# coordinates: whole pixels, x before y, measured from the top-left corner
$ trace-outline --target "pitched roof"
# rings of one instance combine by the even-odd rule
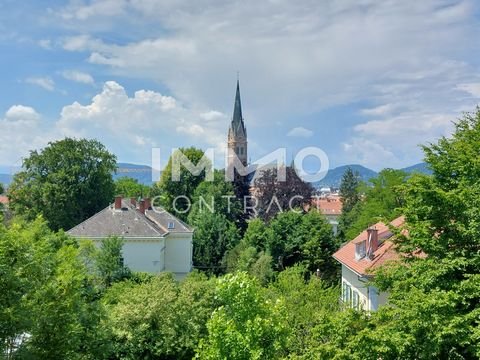
[[[379,247],[374,252],[372,258],[363,257],[362,259],[356,260],[355,257],[355,248],[357,244],[367,240],[367,230],[365,230],[354,239],[342,246],[337,252],[333,254],[334,258],[341,263],[357,273],[364,276],[371,275],[372,270],[377,268],[389,261],[400,259],[400,254],[396,251],[394,243],[390,239],[393,234],[387,225],[382,222],[379,222],[372,226],[378,230]],[[403,216],[401,216],[391,222],[390,225],[397,228],[401,227],[405,221]]]
[[[193,232],[186,224],[167,212],[158,213],[153,210],[146,210],[144,214],[139,211],[128,199],[122,199],[121,205],[121,209],[115,209],[113,203],[93,216],[66,232],[72,236],[81,237],[107,237],[113,235],[127,237],[134,237],[138,238],[143,237],[165,237],[168,233],[183,232]]]
[[[322,214],[327,215],[340,215],[342,212],[342,203],[339,197],[337,196],[329,196],[325,198],[312,199],[312,205],[318,208]]]

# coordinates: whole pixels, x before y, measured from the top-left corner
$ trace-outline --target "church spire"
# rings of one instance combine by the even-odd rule
[[[242,113],[241,100],[240,95],[239,80],[237,79],[236,93],[235,98],[234,110],[231,125],[231,130],[234,136],[241,136],[246,137],[246,131],[243,119]]]
[[[239,81],[237,78],[237,83],[235,99],[234,110],[232,121],[237,124],[243,122],[242,111],[241,105],[240,90],[239,85]]]

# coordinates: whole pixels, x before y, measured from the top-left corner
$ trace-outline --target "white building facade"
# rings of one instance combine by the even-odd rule
[[[101,246],[102,241],[109,236],[118,236],[124,240],[122,251],[124,265],[128,266],[133,271],[150,272],[148,273],[172,272],[178,280],[189,274],[192,269],[193,243],[192,245],[193,230],[187,225],[166,211],[155,211],[151,206],[149,198],[138,202],[134,199],[124,199],[116,197],[115,202],[105,209],[66,232],[75,238],[92,240],[96,246]]]

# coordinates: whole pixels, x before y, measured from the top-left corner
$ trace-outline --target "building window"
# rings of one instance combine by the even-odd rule
[[[353,290],[352,295],[352,307],[357,310],[359,309],[359,295],[357,291]]]
[[[243,147],[240,147],[240,155],[243,155]]]
[[[342,301],[346,304],[350,306],[351,304],[352,292],[351,287],[348,283],[344,282],[342,284]]]

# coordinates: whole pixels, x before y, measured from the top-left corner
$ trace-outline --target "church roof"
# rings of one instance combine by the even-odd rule
[[[241,136],[246,137],[246,130],[243,119],[240,94],[239,81],[237,80],[236,94],[235,99],[234,110],[229,132],[235,137]]]

